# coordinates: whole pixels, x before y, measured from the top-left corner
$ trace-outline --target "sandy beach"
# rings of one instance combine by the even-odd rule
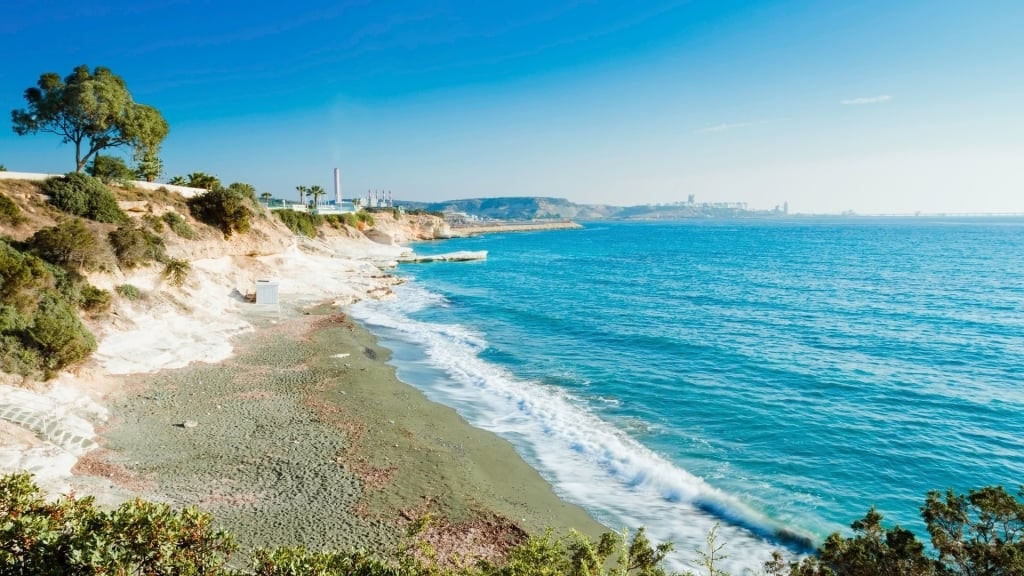
[[[289,545],[337,549],[360,548],[389,552],[400,541],[408,521],[428,513],[444,522],[462,526],[498,525],[536,532],[550,526],[561,532],[573,527],[595,535],[604,530],[581,509],[558,500],[549,485],[515,453],[508,441],[470,426],[451,409],[428,401],[420,392],[396,379],[394,369],[386,364],[388,351],[379,347],[371,334],[328,305],[283,321],[250,317],[259,329],[236,338],[236,355],[216,365],[202,364],[150,375],[110,403],[111,421],[100,442],[105,448],[90,458],[104,460],[114,479],[147,497],[210,510],[224,527],[237,535],[244,548]]]

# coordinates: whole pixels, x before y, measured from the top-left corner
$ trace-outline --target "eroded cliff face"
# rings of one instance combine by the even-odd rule
[[[379,243],[400,245],[415,241],[432,240],[450,238],[452,234],[448,224],[440,217],[424,214],[413,215],[403,214],[397,218],[390,212],[373,213],[375,225],[366,231],[367,237]]]

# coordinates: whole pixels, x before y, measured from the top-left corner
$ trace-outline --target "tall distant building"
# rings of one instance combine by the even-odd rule
[[[688,204],[692,204],[691,205],[695,203],[695,194],[689,194],[688,197],[688,201],[687,199]]]
[[[340,176],[340,168],[334,168],[334,183],[335,199],[336,205],[340,206],[342,201],[341,187]]]
[[[788,215],[788,201],[785,201],[783,205],[783,214]]]

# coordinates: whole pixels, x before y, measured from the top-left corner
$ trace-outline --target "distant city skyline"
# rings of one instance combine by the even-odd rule
[[[760,2],[696,0],[482,3],[457,0],[442,2],[302,2],[299,7],[260,1],[244,3],[191,0],[96,1],[87,4],[12,0],[0,6],[0,47],[9,57],[0,80],[0,99],[8,124],[0,132],[0,164],[18,171],[61,172],[73,169],[73,150],[53,135],[15,136],[9,124],[9,110],[24,107],[23,93],[44,71],[67,75],[76,65],[105,66],[124,78],[137,101],[159,108],[172,128],[162,150],[166,178],[199,171],[285,197],[300,183],[333,189],[333,168],[340,167],[346,198],[370,189],[391,189],[396,199],[426,201],[492,196],[553,196],[579,203],[620,205],[682,202],[692,193],[701,202],[739,202],[764,210],[788,202],[790,213],[1024,212],[1024,39],[1017,27],[1024,18],[1024,3],[1007,1],[949,2]]]

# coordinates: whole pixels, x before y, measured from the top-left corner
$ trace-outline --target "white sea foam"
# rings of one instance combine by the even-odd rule
[[[487,344],[483,336],[464,327],[417,321],[408,315],[431,306],[446,305],[443,298],[412,283],[399,288],[400,298],[386,302],[369,302],[356,305],[351,313],[386,340],[390,338],[423,349],[429,366],[446,376],[429,382],[415,382],[432,399],[455,407],[474,425],[496,433],[511,441],[525,458],[547,478],[561,496],[588,509],[599,520],[613,528],[645,526],[653,539],[675,541],[678,552],[673,558],[676,569],[689,566],[714,524],[720,524],[719,535],[729,557],[722,566],[735,573],[758,568],[780,544],[767,540],[785,530],[778,523],[660,456],[586,409],[585,403],[557,388],[523,380],[478,357]]]

